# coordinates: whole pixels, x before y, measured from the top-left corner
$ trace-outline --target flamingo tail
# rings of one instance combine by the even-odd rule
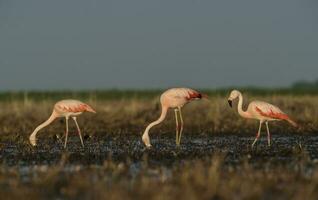
[[[289,118],[285,120],[291,124],[291,125],[295,127],[299,127],[299,125],[294,121]]]

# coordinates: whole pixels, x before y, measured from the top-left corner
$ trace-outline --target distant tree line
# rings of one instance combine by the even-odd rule
[[[318,89],[318,79],[315,81],[299,81],[295,82],[292,86],[292,88],[299,89]]]

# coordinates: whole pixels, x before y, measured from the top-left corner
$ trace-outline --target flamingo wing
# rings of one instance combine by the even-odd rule
[[[56,107],[60,110],[64,112],[67,112],[76,113],[88,111],[89,112],[95,112],[90,106],[80,101],[74,100],[62,100],[56,104]]]
[[[202,98],[202,95],[198,92],[192,89],[188,88],[173,88],[168,90],[164,93],[176,99],[181,99],[192,100],[198,98]]]
[[[202,98],[202,94],[199,92],[192,89],[186,88],[184,88],[184,98],[187,98],[185,99],[189,101],[191,100],[200,99]]]
[[[277,119],[286,120],[290,117],[281,110],[277,107],[271,104],[266,102],[256,101],[252,104],[253,109],[260,115],[264,117],[267,117],[273,119]]]

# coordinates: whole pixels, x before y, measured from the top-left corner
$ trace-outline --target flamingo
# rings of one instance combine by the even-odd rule
[[[142,136],[142,140],[148,149],[149,147],[150,149],[151,145],[149,135],[149,130],[154,126],[159,124],[165,119],[168,109],[170,108],[174,109],[175,113],[176,123],[176,145],[178,146],[180,145],[183,128],[184,123],[183,122],[182,114],[181,109],[184,105],[194,100],[202,99],[203,98],[207,98],[207,95],[203,94],[192,89],[186,88],[171,88],[173,89],[169,89],[162,94],[160,98],[161,106],[162,109],[160,117],[155,121],[149,124],[146,128]],[[178,118],[178,114],[179,112],[180,124],[179,126]]]
[[[36,146],[37,145],[36,140],[36,136],[39,131],[50,124],[57,118],[61,117],[65,117],[66,121],[66,128],[64,148],[66,148],[68,136],[68,121],[70,117],[73,119],[76,125],[81,142],[83,148],[85,146],[84,145],[81,134],[81,131],[77,122],[77,116],[81,114],[86,111],[88,112],[97,113],[90,106],[80,101],[76,100],[61,100],[54,105],[54,107],[53,111],[51,115],[45,122],[41,124],[37,127],[36,128],[31,135],[30,134],[29,140],[32,146]]]
[[[238,107],[238,114],[244,118],[252,119],[256,119],[260,121],[259,126],[259,128],[255,139],[253,143],[252,144],[252,148],[253,148],[258,139],[259,139],[262,125],[265,122],[267,129],[267,137],[268,145],[270,148],[271,142],[271,136],[268,125],[268,122],[273,121],[278,121],[285,120],[295,127],[298,127],[297,123],[290,119],[290,117],[286,114],[279,108],[278,107],[266,102],[260,101],[252,101],[248,106],[247,110],[243,111],[242,107],[243,103],[243,98],[241,92],[237,90],[233,90],[230,95],[228,99],[228,103],[232,108],[232,101],[236,99],[237,98],[239,98]]]

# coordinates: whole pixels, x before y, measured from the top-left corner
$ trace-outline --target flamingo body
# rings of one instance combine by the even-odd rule
[[[192,89],[186,88],[173,88],[166,91],[161,95],[160,100],[161,104],[167,107],[172,108],[177,108],[182,107],[193,100],[200,99],[202,98],[202,94]]]
[[[175,109],[176,125],[176,143],[178,147],[180,145],[181,137],[183,129],[183,121],[181,112],[181,108],[186,104],[194,100],[197,100],[207,96],[199,92],[189,88],[173,88],[166,91],[161,95],[160,100],[162,111],[160,116],[159,119],[149,124],[145,130],[142,139],[146,147],[151,147],[149,135],[149,130],[154,126],[161,123],[165,118],[168,110],[169,108]],[[177,112],[178,113],[179,111],[180,125],[179,127],[179,125]]]
[[[249,105],[247,111],[252,117],[253,118],[260,120],[267,121],[271,121],[290,120],[289,116],[285,113],[279,108],[278,107],[266,102],[260,101],[252,101]]]
[[[66,148],[67,139],[68,133],[68,120],[71,116],[74,121],[77,127],[79,136],[81,140],[82,146],[84,146],[82,138],[80,129],[78,125],[76,117],[84,112],[90,112],[95,113],[97,112],[93,109],[87,104],[77,100],[68,99],[70,100],[62,100],[58,102],[54,105],[53,111],[49,119],[44,122],[37,127],[30,136],[29,139],[30,143],[34,146],[36,146],[36,136],[39,131],[43,128],[47,126],[51,123],[57,118],[64,117],[66,118],[66,136],[65,143],[64,147]]]
[[[61,117],[67,117],[75,116],[79,115],[86,111],[89,112],[96,113],[96,111],[94,110],[88,105],[80,101],[76,100],[61,100],[54,105],[54,110],[60,118]]]
[[[242,95],[239,91],[235,90],[233,90],[230,95],[228,99],[231,107],[232,105],[232,101],[237,98],[239,98],[238,108],[238,112],[242,117],[247,118],[256,119],[260,121],[259,131],[258,132],[256,138],[253,143],[252,148],[260,136],[261,127],[264,122],[266,123],[268,138],[268,144],[270,147],[271,137],[269,130],[268,123],[270,121],[278,121],[285,120],[291,124],[296,127],[297,125],[294,121],[290,119],[290,117],[279,108],[276,106],[266,102],[260,101],[254,101],[250,102],[246,111],[243,111],[242,107],[243,103],[243,99]]]

